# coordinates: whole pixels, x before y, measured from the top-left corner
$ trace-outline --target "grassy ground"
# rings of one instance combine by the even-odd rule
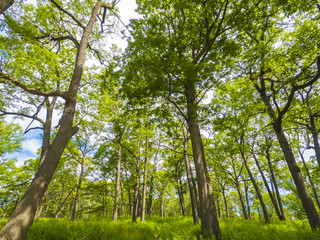
[[[68,220],[62,219],[57,220],[51,219],[40,219],[36,220],[29,231],[28,240],[98,240],[155,240],[153,239],[184,240],[203,239],[200,234],[201,230],[199,225],[195,226],[191,217],[176,217],[162,218],[154,217],[150,220],[148,220],[144,223],[138,222],[133,224],[130,219],[121,219],[115,223],[103,218],[87,219],[78,220],[72,223]],[[280,222],[276,222],[267,225],[257,220],[227,219],[220,219],[220,226],[224,240],[313,240],[320,239],[320,231],[312,232],[307,222],[303,221]],[[4,225],[5,221],[0,221],[0,228]]]

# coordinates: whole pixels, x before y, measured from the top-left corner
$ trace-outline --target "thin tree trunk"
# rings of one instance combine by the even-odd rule
[[[83,179],[84,178],[85,166],[85,154],[83,154],[82,159],[80,163],[80,174],[77,187],[76,194],[74,201],[73,211],[72,212],[71,221],[74,221],[76,218],[76,216],[78,208],[80,193],[81,188]]]
[[[260,202],[262,209],[265,221],[265,223],[270,223],[270,220],[269,215],[267,209],[267,208],[264,201],[257,183],[256,182],[254,177],[251,171],[251,170],[248,165],[247,160],[243,153],[242,154],[242,155],[244,162],[246,168],[251,181],[254,187],[256,193]]]
[[[248,191],[249,185],[248,187],[247,180],[245,179],[243,179],[244,185],[245,195],[246,203],[248,218],[251,219],[251,212],[249,198]]]
[[[63,207],[65,204],[70,195],[72,194],[75,188],[73,188],[67,195],[63,201],[61,201],[62,199],[62,195],[61,198],[59,205],[55,213],[54,219],[55,218],[56,220],[59,216],[63,208]]]
[[[198,224],[199,222],[198,208],[197,203],[195,190],[195,186],[192,180],[193,180],[192,171],[189,159],[187,146],[188,142],[188,137],[186,133],[184,125],[182,123],[182,130],[184,137],[183,142],[184,158],[186,167],[186,171],[189,188],[189,190],[191,202],[193,217],[194,224]]]
[[[147,182],[147,172],[148,154],[148,131],[146,131],[146,137],[145,154],[144,171],[143,183],[143,187],[142,204],[142,209],[141,218],[141,222],[144,222],[145,220],[145,212],[146,200]]]
[[[244,218],[247,219],[248,219],[248,217],[245,205],[242,194],[240,187],[240,184],[238,180],[236,180],[236,187],[238,194],[240,202],[243,215]]]
[[[121,163],[121,144],[119,143],[118,149],[118,153],[117,170],[116,180],[115,193],[114,207],[113,216],[113,221],[116,221],[118,216],[119,201],[119,197],[120,181]]]
[[[54,107],[56,103],[57,99],[56,95],[51,102],[50,104],[50,101],[47,97],[46,101],[46,105],[47,109],[46,114],[46,120],[43,127],[43,134],[41,151],[39,165],[40,166],[43,162],[46,156],[50,145],[51,129],[52,123],[52,119]]]
[[[225,188],[223,187],[221,187],[222,191],[223,199],[224,200],[225,210],[226,218],[229,218],[228,206],[226,197],[225,192]]]
[[[187,120],[189,128],[193,152],[193,155],[196,168],[197,178],[199,190],[200,202],[201,228],[203,234],[208,233],[214,234],[217,239],[221,239],[221,233],[217,216],[216,208],[211,183],[206,164],[203,144],[200,132],[198,118],[196,92],[194,83],[188,83],[185,87],[185,94],[187,101]]]
[[[121,206],[121,217],[125,216],[124,215],[125,205],[124,199],[123,190],[122,184],[120,185],[121,187],[121,203],[122,201]]]
[[[313,140],[315,153],[316,155],[317,162],[320,168],[320,150],[319,141],[318,132],[316,128],[315,123],[314,116],[311,115],[309,116],[310,120],[310,125],[312,133]]]
[[[66,98],[63,114],[60,120],[60,127],[54,140],[49,149],[46,157],[37,172],[32,182],[28,188],[22,199],[16,207],[10,218],[3,228],[0,233],[0,239],[21,240],[26,239],[28,231],[33,221],[36,211],[56,169],[66,145],[69,140],[77,131],[79,127],[73,127],[73,121],[75,113],[76,99],[82,76],[85,57],[85,51],[87,47],[90,34],[97,16],[99,12],[102,2],[98,1],[93,10],[89,22],[85,28],[84,27],[82,38],[78,47],[76,61],[74,71]]]
[[[285,217],[282,213],[279,207],[278,203],[272,193],[266,178],[262,170],[258,160],[253,152],[253,157],[260,173],[260,176],[261,174],[265,186],[268,192],[270,198],[275,210],[276,210],[277,215],[280,221],[284,221],[285,219]]]
[[[160,203],[161,217],[162,219],[164,216],[164,201],[163,190],[161,190],[160,197]]]
[[[176,176],[177,184],[177,188],[179,199],[180,207],[181,211],[181,215],[184,216],[186,215],[185,212],[184,200],[183,195],[182,184],[180,176]],[[176,173],[177,175],[179,174],[177,173]]]
[[[137,220],[138,213],[139,201],[140,183],[140,155],[139,157],[140,149],[140,139],[138,139],[138,149],[136,159],[136,185],[134,191],[134,198],[133,211],[133,215],[132,222],[136,222]]]
[[[283,220],[285,220],[285,214],[284,216],[283,206],[280,193],[279,191],[277,182],[275,177],[274,172],[272,165],[269,150],[269,146],[266,150],[266,155],[265,155],[267,159],[270,172],[271,182],[271,184],[272,188],[276,195],[274,197],[276,201],[279,208],[280,212],[283,217]]]

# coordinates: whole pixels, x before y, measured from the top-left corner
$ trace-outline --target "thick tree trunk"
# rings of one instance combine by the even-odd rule
[[[146,221],[145,220],[145,212],[146,200],[147,182],[147,172],[148,154],[148,130],[146,133],[145,157],[144,168],[143,186],[142,204],[141,221],[142,222]]]
[[[264,184],[266,188],[270,198],[275,210],[280,221],[284,221],[285,220],[285,216],[284,216],[279,207],[278,203],[272,193],[266,178],[262,170],[258,160],[253,152],[253,157],[257,166],[264,183]]]
[[[118,149],[118,153],[117,170],[116,178],[115,193],[114,206],[113,217],[113,221],[116,221],[118,216],[119,203],[119,199],[120,181],[121,163],[121,144],[119,143]]]
[[[298,194],[306,213],[310,225],[312,229],[320,228],[320,221],[319,216],[316,210],[312,200],[305,185],[300,169],[296,162],[295,158],[290,145],[283,131],[281,126],[274,124],[274,129],[280,145],[285,157],[288,166],[291,174],[296,186]]]
[[[0,3],[0,14],[2,13],[11,6],[14,2],[14,0],[1,0]]]
[[[320,210],[320,203],[318,194],[312,178],[308,167],[306,164],[303,154],[300,150],[299,148],[299,153],[305,169],[308,177],[309,179],[309,180],[311,187],[313,193],[318,207]]]
[[[186,168],[187,177],[189,188],[189,190],[191,202],[193,217],[194,224],[198,224],[199,223],[199,219],[197,203],[195,192],[195,186],[192,180],[193,179],[191,166],[190,163],[189,159],[187,146],[188,142],[188,137],[185,131],[185,129],[183,125],[182,124],[182,129],[184,137],[183,144],[184,153],[184,157]]]
[[[281,114],[277,115],[274,110],[269,98],[266,93],[266,89],[263,76],[260,78],[261,88],[255,83],[256,88],[260,94],[262,100],[267,109],[267,113],[272,120],[273,121],[272,125],[277,138],[285,158],[288,167],[297,189],[298,195],[301,201],[307,216],[310,225],[312,229],[320,228],[320,219],[315,207],[306,187],[299,167],[296,162],[292,149],[288,141],[282,128],[282,119],[287,110],[285,112],[285,107],[282,111]],[[289,104],[285,106],[290,106]]]
[[[80,163],[80,174],[77,187],[76,194],[74,201],[73,211],[72,212],[71,221],[74,221],[76,218],[77,211],[78,209],[80,193],[81,188],[83,179],[84,178],[85,168],[85,154],[84,154]]]
[[[185,94],[187,101],[187,120],[189,128],[193,152],[193,155],[196,168],[197,178],[199,188],[201,221],[201,228],[203,234],[208,233],[214,234],[217,239],[221,239],[221,233],[217,216],[216,208],[211,183],[208,172],[205,159],[204,149],[199,126],[198,118],[197,105],[196,92],[194,83],[190,83],[185,86]]]
[[[74,71],[68,92],[68,98],[65,103],[63,114],[60,120],[60,127],[55,138],[52,143],[49,149],[46,157],[37,172],[32,182],[20,202],[16,207],[12,215],[0,233],[0,240],[22,240],[26,239],[28,231],[33,221],[36,211],[45,192],[57,167],[65,147],[70,139],[77,131],[79,127],[73,127],[73,121],[75,113],[76,99],[82,76],[85,57],[85,51],[87,47],[89,38],[91,32],[96,18],[99,12],[102,2],[98,1],[93,10],[89,22],[85,28],[84,27],[82,38],[78,47]]]

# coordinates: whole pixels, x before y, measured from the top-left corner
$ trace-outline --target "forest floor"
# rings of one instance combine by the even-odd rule
[[[123,218],[115,222],[110,221],[105,218],[81,219],[71,222],[66,219],[37,219],[33,224],[28,235],[28,240],[117,240],[152,240],[156,239],[171,240],[198,240],[202,239],[200,225],[194,225],[191,217],[169,217],[165,218],[154,217],[147,219],[145,223],[138,222],[133,224],[129,218]],[[293,221],[281,222],[277,221],[270,224],[265,224],[259,220],[246,220],[234,218],[221,218],[219,221],[223,237],[223,240],[313,240],[320,239],[320,231],[311,231],[307,221]],[[4,227],[5,221],[0,221],[0,228]]]

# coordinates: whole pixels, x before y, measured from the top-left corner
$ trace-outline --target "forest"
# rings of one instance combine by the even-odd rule
[[[320,47],[320,1],[310,0],[136,0],[138,17],[125,24],[118,6],[123,0],[5,0],[0,2],[0,240],[49,239],[216,239],[320,239],[320,146],[319,142],[320,122]],[[36,157],[18,158],[13,155],[24,150],[27,136],[41,143]],[[118,44],[119,40],[128,42],[124,50]]]

